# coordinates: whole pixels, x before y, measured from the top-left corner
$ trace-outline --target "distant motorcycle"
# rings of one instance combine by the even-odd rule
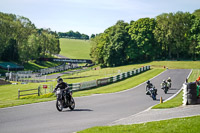
[[[75,102],[72,96],[72,91],[69,92],[71,93],[67,93],[66,90],[61,90],[63,89],[58,88],[56,92],[57,99],[56,102],[56,107],[58,111],[62,111],[64,107],[65,108],[68,108],[69,106],[70,110],[74,110],[75,106]],[[71,99],[69,102],[69,98],[71,95]]]
[[[165,94],[167,94],[168,90],[169,90],[169,86],[170,86],[164,79],[163,82],[161,84],[161,89],[163,89]]]
[[[146,95],[150,95],[150,97],[154,100],[156,100],[157,90],[156,88],[155,90],[155,86],[153,86],[149,88],[146,86]]]

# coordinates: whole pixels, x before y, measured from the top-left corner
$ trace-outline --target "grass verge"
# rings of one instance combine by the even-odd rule
[[[74,59],[91,59],[89,53],[90,55],[90,47],[91,49],[90,41],[86,40],[72,39],[60,38],[59,41],[60,39],[60,44],[61,50],[60,54],[66,57]]]
[[[78,132],[79,133],[198,133],[200,129],[199,124],[200,126],[200,116],[193,116],[195,117],[177,118],[168,120],[164,120],[155,122],[150,122],[141,124],[125,125],[111,126],[99,127],[95,127],[91,128]]]

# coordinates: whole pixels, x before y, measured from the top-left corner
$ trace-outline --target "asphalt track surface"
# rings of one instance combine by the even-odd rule
[[[160,99],[161,95],[164,100],[170,97],[178,91],[182,86],[186,78],[190,72],[190,70],[184,69],[178,70],[167,70],[161,74],[151,80],[158,90],[157,100],[153,101],[149,96],[145,95],[145,83],[138,86],[129,90],[115,93],[94,95],[90,96],[75,98],[76,106],[75,110],[73,111],[66,109],[62,112],[57,112],[55,105],[55,101],[32,104],[0,109],[0,133],[70,133],[78,131],[95,126],[101,126],[108,125],[113,122],[117,120],[131,116],[140,112],[160,102],[159,97]],[[166,79],[170,76],[172,80],[172,88],[168,92],[168,94],[164,94],[163,90],[160,89],[160,85],[163,79]]]

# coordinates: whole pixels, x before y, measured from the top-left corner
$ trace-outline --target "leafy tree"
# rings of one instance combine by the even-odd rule
[[[191,40],[190,50],[193,56],[192,55],[193,59],[196,59],[196,55],[199,55],[200,53],[200,20],[199,18],[195,18],[194,20],[193,18],[193,24],[190,30],[190,42]]]
[[[0,59],[10,61],[10,60],[15,61],[19,61],[23,62],[28,61],[34,58],[34,59],[42,56],[54,54],[60,52],[60,48],[59,39],[57,35],[58,34],[54,32],[49,29],[43,30],[45,29],[37,29],[34,25],[29,19],[22,16],[18,16],[11,14],[0,13],[0,45],[1,46],[0,53]]]
[[[136,21],[137,22],[132,22],[130,25],[129,31],[128,31],[131,37],[132,42],[128,48],[132,50],[129,50],[128,54],[130,59],[136,60],[137,58],[141,60],[153,60],[157,53],[157,47],[158,47],[155,42],[154,37],[153,30],[155,29],[155,25],[156,25],[155,19],[146,18],[142,18]],[[130,51],[133,50],[132,52]],[[135,53],[137,54],[134,54]]]
[[[90,38],[95,38],[95,34],[92,34]]]
[[[200,19],[200,9],[198,9],[194,11],[193,14],[194,15],[198,18]]]
[[[95,62],[102,65],[103,66],[117,66],[122,65],[127,63],[126,58],[127,57],[125,51],[125,50],[130,39],[128,32],[125,27],[129,26],[128,25],[128,23],[126,23],[123,21],[118,21],[115,25],[106,29],[104,33],[97,36],[93,39],[92,38],[93,46],[91,52],[91,56]]]

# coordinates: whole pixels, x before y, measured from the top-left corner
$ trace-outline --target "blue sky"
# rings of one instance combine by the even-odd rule
[[[65,32],[70,30],[77,31],[90,35],[94,32],[94,34],[104,32],[105,29],[115,24],[119,20],[124,20],[125,22],[129,22],[132,20],[137,20],[140,18],[148,17],[153,18],[163,13],[175,12],[180,11],[193,13],[195,9],[200,9],[200,0],[1,0],[0,5],[0,12],[11,13],[29,18],[36,26],[38,28],[49,28],[54,31],[61,32]]]

